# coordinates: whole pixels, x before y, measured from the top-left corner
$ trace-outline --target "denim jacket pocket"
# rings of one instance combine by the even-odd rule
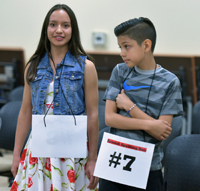
[[[83,73],[81,72],[77,72],[71,71],[73,72],[68,72],[63,75],[63,77],[64,83],[63,83],[65,88],[68,90],[72,90],[75,91],[82,87]]]
[[[31,83],[32,92],[35,93],[36,93],[40,86],[40,83],[43,77],[43,75],[42,75],[35,77],[35,78]]]
[[[68,71],[63,74],[61,81],[63,92],[63,94],[61,94],[61,102],[64,103],[66,102],[66,98],[68,103],[67,105],[67,103],[62,105],[61,111],[69,113],[68,107],[68,104],[69,104],[74,114],[79,114],[83,112],[84,110],[85,103],[84,99],[85,99],[84,95],[83,86],[83,81],[84,73],[75,71]]]

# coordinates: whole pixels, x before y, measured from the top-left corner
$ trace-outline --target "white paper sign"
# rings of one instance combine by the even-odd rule
[[[95,169],[94,176],[95,176],[115,182],[144,189],[146,189],[147,182],[149,174],[151,163],[155,145],[153,144],[133,140],[122,137],[108,133],[104,133],[104,134],[99,152]]]
[[[46,115],[45,119],[46,127],[44,125],[44,120],[43,122],[44,115],[32,115],[32,138],[31,143],[32,157],[47,157],[70,158],[85,158],[87,153],[87,116],[81,115],[75,116],[76,120],[76,126],[72,115]]]

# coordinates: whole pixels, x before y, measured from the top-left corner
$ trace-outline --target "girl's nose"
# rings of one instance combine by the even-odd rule
[[[62,27],[59,25],[56,30],[57,33],[62,33],[63,31],[62,32]]]

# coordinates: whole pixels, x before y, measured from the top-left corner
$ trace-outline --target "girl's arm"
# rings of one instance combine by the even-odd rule
[[[97,73],[94,65],[91,61],[87,60],[86,59],[85,72],[84,78],[85,94],[86,109],[87,119],[87,128],[89,147],[89,153],[87,165],[86,169],[86,173],[90,181],[90,183],[87,188],[93,189],[95,188],[98,182],[98,178],[93,176],[93,174],[96,162],[97,156],[98,136],[99,129],[98,116],[98,82]]]
[[[31,91],[30,87],[26,81],[26,76],[27,68],[29,67],[26,67],[24,78],[25,83],[24,88],[23,98],[21,107],[18,118],[16,133],[15,138],[15,144],[13,154],[13,162],[12,166],[11,171],[12,172],[14,177],[16,176],[20,160],[20,156],[25,140],[30,128],[32,119],[32,108],[31,95]]]

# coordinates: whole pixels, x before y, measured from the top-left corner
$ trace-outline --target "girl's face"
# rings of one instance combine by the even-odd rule
[[[47,30],[47,35],[50,42],[51,48],[64,48],[68,49],[68,43],[70,40],[72,35],[72,31],[71,22],[70,18],[66,11],[62,9],[58,10],[57,10],[52,13],[49,19],[49,22]]]
[[[137,41],[134,40],[129,38],[128,36],[122,36],[122,35],[118,37],[118,43],[121,50],[120,55],[129,68],[133,67],[137,65],[139,68],[143,65],[143,61],[145,56],[145,52],[144,50],[143,43],[140,47],[140,45],[138,45]]]

